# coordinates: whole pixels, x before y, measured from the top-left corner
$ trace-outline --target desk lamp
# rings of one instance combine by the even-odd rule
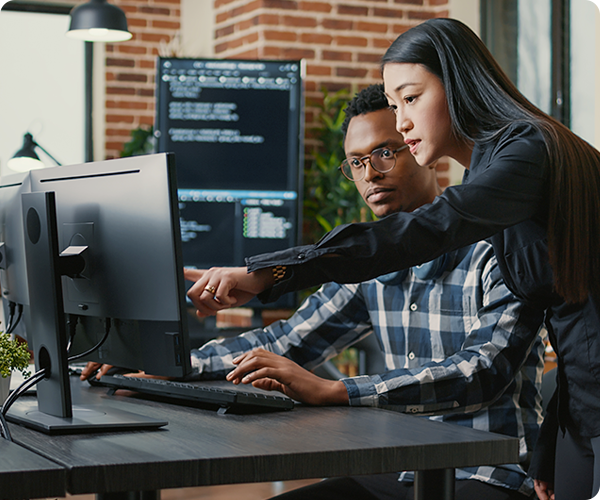
[[[24,136],[24,140],[23,147],[7,162],[7,166],[11,169],[18,172],[25,172],[36,169],[44,168],[44,164],[35,151],[35,148],[39,148],[42,151],[59,166],[62,165],[53,156],[36,142],[33,139],[32,135],[28,132]]]
[[[128,31],[127,20],[125,14],[120,8],[112,4],[108,4],[106,0],[90,0],[89,2],[75,7],[70,12],[71,21],[69,31],[65,34],[71,38],[92,42],[117,42],[129,40],[133,35]]]

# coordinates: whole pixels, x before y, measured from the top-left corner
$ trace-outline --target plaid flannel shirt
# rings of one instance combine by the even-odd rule
[[[277,322],[263,329],[252,330],[238,337],[212,341],[192,353],[192,362],[197,378],[222,378],[233,368],[232,359],[244,352],[259,347],[287,357],[307,369],[313,369],[371,333],[376,334],[385,362],[384,373],[342,379],[349,393],[350,405],[374,406],[423,415],[433,419],[516,437],[520,440],[520,465],[485,466],[456,469],[456,479],[474,479],[529,494],[533,492],[533,482],[524,472],[537,437],[542,418],[540,389],[543,370],[543,347],[538,331],[542,321],[542,312],[530,308],[519,302],[505,286],[491,247],[486,241],[449,253],[445,272],[437,280],[420,280],[410,270],[401,285],[389,286],[374,280],[358,284],[342,285],[330,282],[310,296],[289,320]],[[399,480],[413,481],[412,472],[402,472]]]

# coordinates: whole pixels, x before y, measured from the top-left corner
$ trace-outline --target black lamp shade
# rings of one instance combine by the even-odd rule
[[[132,36],[128,29],[125,13],[118,7],[109,3],[105,0],[91,0],[86,3],[73,8],[70,13],[71,19],[70,27],[67,36],[88,41],[95,41],[112,42],[129,40]]]
[[[18,172],[25,172],[29,170],[43,168],[44,164],[34,150],[37,145],[33,139],[32,135],[29,132],[24,135],[24,142],[22,148],[7,162],[7,166],[11,169]]]
[[[24,135],[24,141],[23,145],[21,149],[15,153],[14,158],[20,158],[24,157],[28,158],[32,158],[39,161],[40,159],[34,150],[37,144],[33,141],[33,137],[29,132]]]

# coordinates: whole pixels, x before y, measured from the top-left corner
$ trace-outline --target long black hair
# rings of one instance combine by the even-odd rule
[[[387,50],[382,60],[382,68],[389,63],[409,63],[420,64],[441,80],[445,90],[453,131],[457,138],[476,143],[491,141],[515,122],[526,122],[537,128],[543,135],[548,153],[549,180],[548,233],[549,258],[553,269],[555,290],[568,302],[584,302],[590,293],[600,298],[600,153],[558,121],[541,111],[522,95],[500,67],[484,44],[473,31],[459,21],[445,18],[436,18],[415,26],[398,37]]]

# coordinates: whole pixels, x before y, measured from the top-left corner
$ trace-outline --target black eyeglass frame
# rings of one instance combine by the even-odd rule
[[[360,158],[353,157],[352,160],[358,160],[361,164],[363,168],[362,171],[362,176],[359,178],[352,178],[344,172],[344,164],[348,164],[348,159],[345,159],[342,164],[338,168],[341,172],[344,177],[353,182],[357,182],[364,179],[365,174],[367,166],[365,161],[368,160],[372,168],[376,171],[380,173],[386,173],[391,171],[395,167],[396,161],[396,154],[401,151],[409,147],[410,146],[406,144],[396,149],[391,149],[387,147],[378,148],[374,150],[368,155],[364,156]],[[393,155],[394,161],[393,165],[389,169],[381,170],[375,167],[372,162],[371,157],[376,153],[386,149],[391,151]],[[349,168],[352,169],[351,165]]]

